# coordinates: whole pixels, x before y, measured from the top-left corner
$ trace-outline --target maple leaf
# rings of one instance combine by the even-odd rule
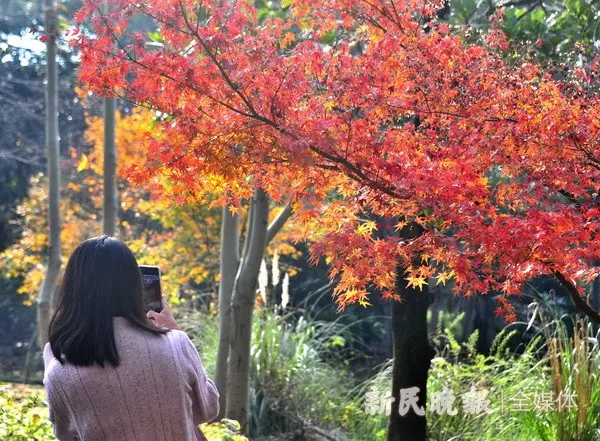
[[[448,272],[443,272],[438,275],[437,277],[437,281],[436,285],[438,285],[441,283],[445,286],[447,281],[451,279],[453,277],[454,273],[452,270]]]
[[[294,42],[296,38],[295,34],[291,32],[287,32],[283,37],[280,42],[280,46],[285,49],[286,48],[292,43]]]
[[[365,236],[367,236],[371,235],[373,231],[377,230],[377,225],[375,221],[367,221],[358,226],[357,231],[360,235]]]
[[[408,225],[408,222],[404,221],[399,221],[394,227],[396,231],[402,230],[402,229]]]
[[[83,154],[79,163],[77,167],[77,172],[80,172],[84,170],[88,167],[88,156],[84,154]]]
[[[409,288],[412,287],[417,288],[422,291],[423,286],[428,284],[426,280],[423,276],[420,275],[416,276],[411,275],[408,277],[404,279],[408,281],[407,287]]]
[[[590,79],[590,65],[568,73],[578,80],[575,87],[529,62],[517,65],[506,60],[502,52],[508,48],[500,14],[493,16],[493,25],[480,44],[466,41],[446,25],[432,20],[425,31],[422,22],[436,17],[438,2],[398,2],[393,27],[364,2],[315,1],[299,0],[281,17],[264,17],[258,26],[252,3],[207,2],[213,19],[191,36],[184,20],[175,20],[162,0],[140,0],[140,7],[111,8],[104,20],[92,20],[92,32],[80,36],[75,45],[83,54],[79,79],[91,93],[104,95],[111,90],[127,90],[127,98],[169,116],[157,120],[144,158],[130,158],[131,182],[186,202],[206,194],[215,206],[235,205],[251,194],[251,182],[258,182],[274,200],[289,199],[297,212],[296,239],[312,241],[312,263],[323,256],[350,293],[336,297],[341,306],[363,301],[362,290],[370,284],[388,290],[398,265],[432,262],[453,270],[437,275],[438,284],[454,278],[453,290],[477,295],[493,288],[509,296],[519,293],[524,279],[561,268],[581,281],[589,280],[600,257],[598,210],[594,197],[600,177],[597,143],[600,98],[581,86]],[[158,29],[164,21],[174,25],[162,35],[164,46],[151,48],[137,44],[127,28],[127,20],[136,20],[145,12]],[[380,219],[395,219],[395,229],[412,237],[374,240],[375,221],[361,222],[366,213]],[[358,51],[336,37],[338,33],[359,34],[367,49]],[[432,273],[422,270],[407,279],[410,287],[423,287]],[[131,41],[116,55],[113,35],[118,26],[123,33],[120,42]],[[85,0],[82,17],[91,16],[98,1]],[[513,317],[510,306],[502,305],[503,315]],[[171,48],[193,48],[194,56]],[[333,39],[324,45],[322,37],[330,32]],[[194,3],[183,0],[183,10]],[[303,29],[296,36],[289,29]],[[293,45],[295,50],[279,50]]]

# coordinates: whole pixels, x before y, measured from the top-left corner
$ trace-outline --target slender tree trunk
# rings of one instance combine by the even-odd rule
[[[257,279],[266,244],[269,203],[266,193],[261,189],[256,189],[252,201],[252,216],[251,227],[247,234],[250,235],[246,253],[243,257],[236,277],[231,307],[231,327],[227,377],[226,417],[240,422],[243,431],[247,433],[247,407],[249,384],[251,330],[256,291]]]
[[[115,236],[118,219],[118,196],[116,171],[117,165],[117,155],[115,135],[115,98],[104,98],[104,163],[103,178],[104,182],[103,195],[103,232],[110,236]]]
[[[220,268],[221,280],[219,286],[219,310],[220,326],[219,343],[215,381],[220,394],[220,410],[219,419],[225,415],[227,408],[228,384],[228,362],[232,324],[231,319],[231,305],[236,277],[240,275],[241,268],[246,267],[246,279],[257,281],[260,269],[260,264],[250,270],[244,263],[250,256],[249,252],[254,232],[253,223],[256,204],[251,202],[248,212],[246,232],[241,261],[239,254],[239,217],[235,215],[235,231],[231,231],[233,218],[228,209],[224,207],[221,231],[221,257]],[[264,247],[275,237],[292,214],[292,209],[286,205],[267,228]]]
[[[219,343],[217,356],[215,382],[220,395],[220,407],[219,420],[225,416],[226,403],[227,369],[227,361],[229,350],[229,342],[231,322],[231,299],[240,258],[239,253],[239,214],[232,215],[228,207],[223,207],[221,229],[220,266],[219,294]]]
[[[267,229],[267,233],[266,244],[268,245],[282,228],[293,213],[292,208],[286,205],[280,212],[271,223]]]
[[[422,290],[415,288],[407,288],[405,268],[400,266],[397,273],[396,284],[396,289],[402,300],[392,304],[393,367],[392,390],[393,401],[388,426],[388,441],[426,441],[427,427],[425,415],[418,415],[412,407],[404,416],[399,415],[400,393],[401,389],[419,388],[417,405],[425,410],[428,372],[434,353],[428,340],[427,313],[431,300],[429,291],[426,284]],[[410,225],[400,234],[405,238],[413,238],[422,233],[417,225]]]
[[[592,285],[590,296],[590,302],[592,307],[596,310],[600,310],[600,275],[593,280]],[[600,261],[597,260],[592,263],[595,265],[600,265]]]
[[[45,22],[47,38],[46,44],[47,50],[46,83],[46,129],[47,171],[49,184],[48,207],[49,237],[49,257],[47,271],[37,301],[37,314],[40,348],[44,347],[48,340],[48,331],[53,299],[61,263],[60,210],[60,180],[58,130],[58,111],[57,107],[58,93],[57,62],[56,64],[57,47],[56,42],[58,30],[55,4],[55,0],[45,0]]]

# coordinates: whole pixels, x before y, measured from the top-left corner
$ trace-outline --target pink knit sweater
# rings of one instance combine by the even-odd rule
[[[49,417],[53,424],[54,432],[59,440],[104,441],[195,441],[203,439],[197,428],[198,424],[211,420],[219,413],[218,393],[214,384],[207,376],[196,349],[187,335],[181,331],[171,331],[164,335],[155,335],[134,327],[126,318],[115,317],[115,338],[121,362],[118,367],[93,365],[80,367],[67,364],[61,365],[54,357],[49,344],[44,347],[44,360],[45,368],[44,381],[49,407]]]

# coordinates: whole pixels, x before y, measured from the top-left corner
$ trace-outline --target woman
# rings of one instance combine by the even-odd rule
[[[179,327],[165,302],[162,313],[144,311],[142,278],[134,255],[124,243],[112,237],[100,236],[85,241],[76,248],[67,265],[49,329],[49,342],[44,349],[45,374],[44,381],[54,433],[59,440],[104,441],[195,441],[204,439],[197,425],[215,418],[219,410],[218,393],[214,384],[207,376],[196,349],[187,335]]]

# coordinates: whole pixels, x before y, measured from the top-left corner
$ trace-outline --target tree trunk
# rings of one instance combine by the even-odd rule
[[[425,415],[418,415],[412,407],[404,416],[399,415],[400,390],[418,387],[418,406],[425,410],[426,405],[428,372],[434,353],[428,341],[427,313],[431,300],[428,285],[424,285],[422,290],[407,287],[406,276],[406,268],[399,266],[396,279],[396,289],[402,300],[392,303],[393,366],[392,391],[393,400],[388,426],[388,441],[426,441],[427,425]],[[404,239],[417,237],[421,233],[419,227],[413,224],[408,226],[401,234]]]
[[[218,419],[222,419],[225,415],[226,403],[227,369],[227,361],[229,350],[229,342],[231,322],[231,299],[239,263],[239,214],[232,215],[228,207],[223,207],[221,229],[220,263],[219,298],[219,343],[216,364],[215,382],[220,395],[220,410]]]
[[[427,327],[427,311],[430,301],[426,287],[421,292],[417,289],[398,286],[398,290],[402,298],[402,302],[392,302],[393,376],[392,388],[394,400],[388,426],[388,441],[426,441],[426,417],[418,415],[412,409],[404,416],[399,415],[400,390],[415,387],[419,387],[418,400],[418,405],[424,408],[426,403],[426,392],[428,372],[430,367],[430,362],[433,357],[433,351],[428,342]],[[400,277],[399,285],[405,285],[404,277]]]
[[[104,182],[103,195],[103,233],[110,236],[115,236],[118,216],[118,196],[116,171],[117,165],[117,156],[115,136],[115,98],[104,98],[104,163],[103,178]]]
[[[47,37],[46,45],[47,49],[46,84],[46,131],[47,169],[49,188],[48,200],[49,244],[49,257],[47,271],[37,301],[37,314],[40,348],[44,347],[48,340],[48,331],[53,299],[61,263],[60,210],[60,179],[58,131],[58,112],[57,108],[58,94],[56,54],[57,50],[56,42],[58,30],[55,4],[55,0],[45,0],[45,22]]]
[[[251,330],[258,274],[264,253],[267,234],[267,228],[269,209],[269,202],[266,193],[261,189],[256,189],[252,201],[252,212],[251,227],[247,233],[250,236],[246,252],[242,259],[236,278],[231,307],[231,327],[227,379],[226,417],[240,422],[244,434],[248,432],[247,421],[247,408],[249,381]]]
[[[600,310],[600,276],[597,276],[593,281],[590,296],[590,302],[592,307],[596,310]],[[596,266],[600,265],[600,261],[597,260],[592,263]]]
[[[219,310],[220,328],[215,381],[220,394],[220,407],[219,418],[223,418],[227,408],[228,382],[227,378],[231,331],[231,305],[234,288],[235,280],[244,264],[249,257],[249,250],[252,243],[254,215],[256,204],[251,202],[248,213],[246,232],[241,261],[239,254],[239,216],[231,216],[228,208],[224,207],[221,231],[221,257],[220,268],[221,280],[219,286]],[[276,236],[292,213],[292,209],[286,205],[267,228],[264,247]],[[247,269],[246,279],[257,281],[260,269],[260,264],[251,270]],[[232,222],[235,217],[235,227],[233,232]],[[268,202],[266,218],[268,220]]]

